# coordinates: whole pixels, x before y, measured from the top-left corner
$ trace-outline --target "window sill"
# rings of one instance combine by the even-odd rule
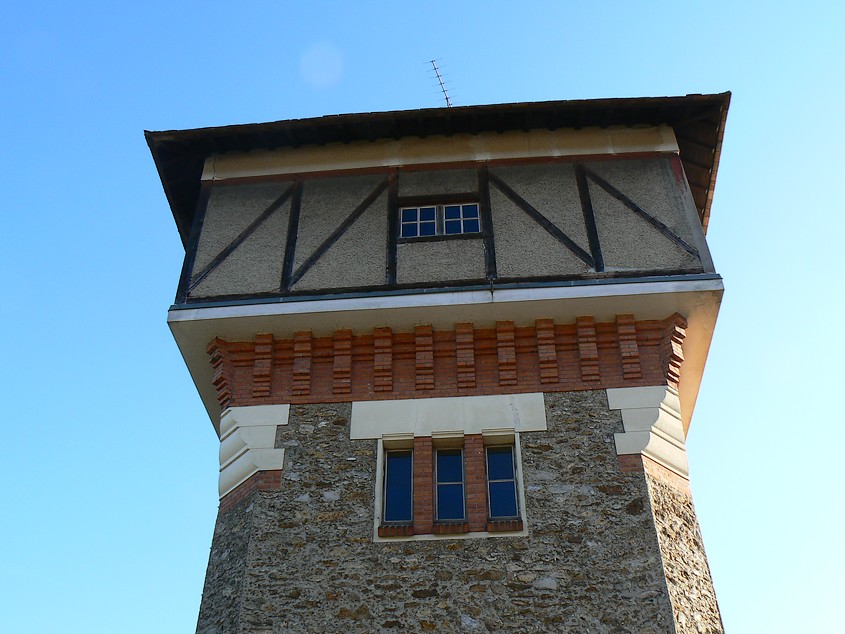
[[[413,524],[387,524],[378,527],[378,537],[406,537],[413,536],[414,532],[413,528]]]
[[[472,233],[449,234],[442,234],[425,236],[407,237],[397,237],[397,244],[432,242],[436,242],[450,240],[463,240],[482,239],[484,235],[480,232],[470,232]]]
[[[442,523],[435,523],[432,528],[432,534],[439,535],[447,535],[467,533],[469,532],[469,524],[466,522],[446,522]]]
[[[487,525],[487,531],[492,533],[495,532],[519,532],[523,530],[523,520],[518,518],[517,519],[497,520],[488,520]]]

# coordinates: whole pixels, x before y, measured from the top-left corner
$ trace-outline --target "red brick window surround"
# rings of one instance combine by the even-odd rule
[[[522,531],[524,526],[520,501],[518,454],[514,436],[490,440],[479,434],[453,435],[445,437],[418,437],[398,442],[386,443],[381,457],[382,467],[380,523],[376,532],[380,538],[406,538],[416,535],[458,535],[470,533],[497,533]],[[492,470],[493,480],[488,479],[488,464]]]

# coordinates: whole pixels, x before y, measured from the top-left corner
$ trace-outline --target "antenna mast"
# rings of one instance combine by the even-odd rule
[[[429,60],[433,68],[437,78],[445,99],[447,107],[452,107],[451,101],[446,89],[445,84],[442,77],[435,60]]]

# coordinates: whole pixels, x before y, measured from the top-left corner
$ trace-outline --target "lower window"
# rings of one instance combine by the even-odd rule
[[[514,435],[489,437],[479,434],[437,439],[426,437],[392,439],[380,456],[381,483],[377,495],[380,506],[375,533],[380,537],[408,538],[414,536],[508,533],[523,532],[518,440]]]
[[[516,481],[516,472],[514,450],[514,446],[487,446],[486,451],[486,467],[487,481],[488,513],[490,520],[513,519],[519,518],[519,511]]]
[[[407,524],[413,522],[413,455],[411,450],[404,450],[400,451],[388,451],[385,456],[384,466],[385,470],[384,481],[383,514],[383,522],[388,524],[399,523]]]

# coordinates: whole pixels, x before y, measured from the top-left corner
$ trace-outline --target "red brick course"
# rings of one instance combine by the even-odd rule
[[[254,474],[227,494],[220,500],[219,513],[223,514],[256,491],[277,491],[281,489],[282,479],[282,470],[269,470],[265,471],[260,471]]]
[[[414,439],[413,470],[413,515],[414,519],[413,530],[414,534],[432,534],[434,515],[433,490],[434,486],[433,477],[433,456],[432,441],[430,437],[418,437]]]
[[[454,330],[436,331],[420,326],[413,332],[393,332],[388,328],[378,329],[372,334],[353,335],[348,331],[337,331],[333,336],[313,338],[309,332],[298,333],[293,339],[272,339],[270,381],[266,377],[268,335],[261,335],[254,341],[242,342],[212,341],[208,349],[214,372],[212,380],[222,407],[279,403],[311,403],[538,392],[554,392],[669,384],[676,388],[680,377],[686,321],[678,314],[664,320],[633,321],[630,315],[621,315],[613,322],[597,323],[590,317],[579,318],[576,324],[558,324],[543,318],[533,326],[516,327],[510,322],[500,322],[496,328],[474,329],[472,324],[457,324]]]

